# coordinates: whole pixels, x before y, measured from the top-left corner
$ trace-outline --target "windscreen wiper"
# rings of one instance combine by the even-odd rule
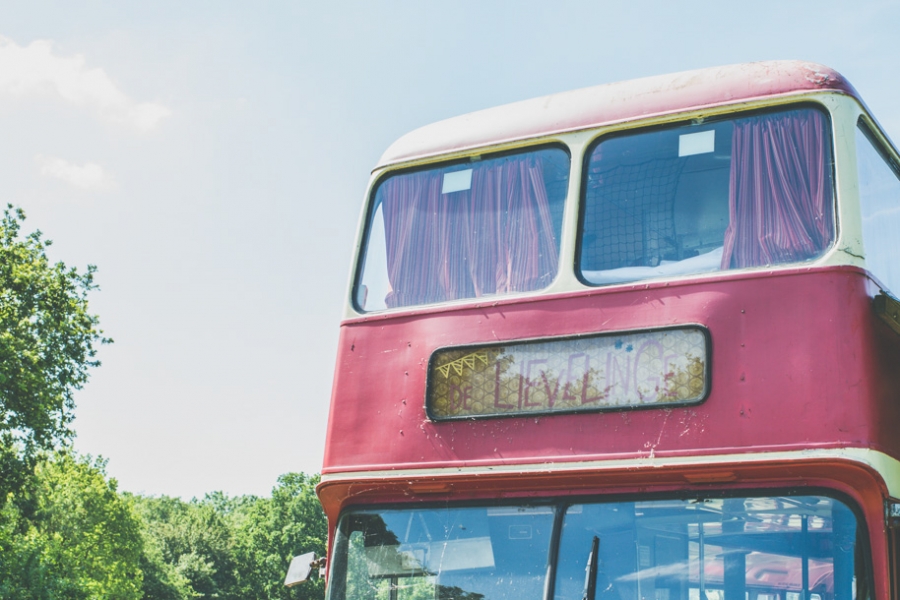
[[[586,574],[583,593],[582,600],[595,600],[599,557],[599,536],[593,536],[591,547],[586,566]]]

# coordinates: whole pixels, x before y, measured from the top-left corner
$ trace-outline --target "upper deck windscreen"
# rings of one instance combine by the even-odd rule
[[[736,268],[773,265],[807,260],[821,255],[834,238],[832,164],[827,117],[817,109],[803,108],[780,112],[758,113],[735,119],[654,129],[604,137],[592,148],[586,166],[580,247],[580,275],[589,284],[607,284]]]
[[[537,290],[547,286],[557,273],[563,206],[568,184],[569,156],[563,149],[546,148],[535,151],[492,157],[392,175],[381,181],[375,192],[375,202],[369,218],[366,248],[354,298],[359,309],[367,311]]]

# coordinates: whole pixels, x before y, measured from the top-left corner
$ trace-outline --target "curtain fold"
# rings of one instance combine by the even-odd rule
[[[730,178],[729,206],[730,220],[725,233],[722,269],[757,266],[800,261],[817,256],[833,239],[832,197],[829,146],[826,134],[825,117],[817,110],[807,109],[785,113],[757,116],[736,121],[732,141],[732,162]]]
[[[546,286],[555,275],[558,261],[558,247],[543,174],[542,160],[539,156],[525,155],[472,163],[471,189],[442,194],[443,174],[460,168],[416,172],[395,176],[385,181],[378,193],[384,215],[388,278],[392,289],[385,300],[388,307],[408,306],[512,292],[534,290]]]

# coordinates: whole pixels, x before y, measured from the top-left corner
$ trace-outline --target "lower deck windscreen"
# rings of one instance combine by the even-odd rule
[[[541,505],[448,507],[372,510],[356,510],[344,514],[339,523],[329,582],[329,600],[723,600],[735,598],[754,600],[846,600],[870,598],[857,519],[847,505],[828,497],[813,495],[683,499]]]

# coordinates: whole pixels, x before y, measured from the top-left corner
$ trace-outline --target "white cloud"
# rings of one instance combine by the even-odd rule
[[[94,163],[85,163],[81,165],[74,164],[57,157],[38,155],[34,158],[39,165],[41,176],[58,179],[74,187],[85,190],[99,191],[111,189],[115,185],[112,177],[105,171],[101,165]]]
[[[138,103],[123,93],[101,68],[87,68],[83,55],[63,56],[54,54],[52,41],[37,40],[26,46],[20,46],[10,39],[0,36],[0,94],[22,95],[38,93],[55,92],[64,100],[77,106],[94,110],[103,118],[113,122],[129,124],[143,133],[154,128],[172,112],[164,105],[148,102]]]

